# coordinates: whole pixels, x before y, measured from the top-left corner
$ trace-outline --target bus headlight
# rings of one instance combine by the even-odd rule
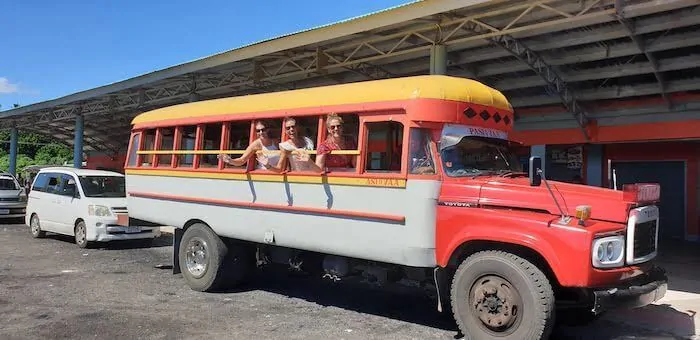
[[[593,241],[592,250],[592,262],[594,267],[599,268],[609,268],[622,266],[624,263],[624,252],[625,236],[609,236],[596,239]]]
[[[107,216],[111,216],[112,214],[109,208],[110,207],[99,205],[89,205],[88,208],[88,214],[91,216],[103,216],[101,217]]]

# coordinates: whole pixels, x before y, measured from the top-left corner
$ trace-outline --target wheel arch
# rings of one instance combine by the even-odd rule
[[[459,245],[452,253],[449,259],[447,266],[453,271],[459,266],[461,262],[471,255],[480,251],[489,250],[498,250],[507,252],[521,257],[531,262],[538,267],[542,271],[553,286],[560,287],[560,283],[556,274],[551,265],[541,253],[530,247],[523,245],[514,243],[488,240],[469,240]]]

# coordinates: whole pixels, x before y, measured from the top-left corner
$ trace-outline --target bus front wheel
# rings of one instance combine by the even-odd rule
[[[451,289],[451,302],[453,314],[460,329],[467,339],[539,339],[548,338],[554,324],[554,294],[548,279],[540,269],[524,258],[502,251],[481,251],[470,256],[461,263],[454,276]]]
[[[198,223],[191,226],[184,232],[180,245],[178,260],[183,276],[192,290],[199,291],[213,291],[242,283],[248,276],[252,267],[252,261],[246,247],[232,242],[225,242],[205,224]]]

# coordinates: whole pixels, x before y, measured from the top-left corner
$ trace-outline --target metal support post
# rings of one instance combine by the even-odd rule
[[[76,116],[74,135],[74,141],[73,164],[74,168],[82,168],[83,150],[84,126],[84,117],[81,115]]]
[[[441,44],[431,45],[430,54],[430,74],[447,75],[447,53],[446,46]]]
[[[599,144],[591,144],[587,145],[586,170],[586,184],[591,186],[595,186],[602,187],[603,183],[602,174],[603,176],[603,146]]]
[[[18,150],[18,129],[15,127],[11,128],[10,143],[9,167],[8,172],[12,174],[12,175],[16,175],[17,154]]]

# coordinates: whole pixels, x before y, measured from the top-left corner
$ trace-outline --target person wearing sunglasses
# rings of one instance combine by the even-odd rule
[[[353,139],[343,134],[343,121],[341,117],[336,114],[332,113],[327,116],[326,123],[328,133],[326,140],[319,145],[317,153],[316,162],[317,167],[322,171],[328,168],[345,169],[350,168],[354,168],[356,163],[356,157],[353,155],[335,155],[331,153],[334,150],[357,150],[357,145]]]
[[[289,162],[292,171],[305,171],[314,170],[318,171],[314,163],[310,161],[310,156],[307,150],[314,150],[314,142],[308,137],[303,134],[302,129],[298,126],[295,118],[291,117],[286,117],[283,121],[283,125],[288,138],[285,142],[278,144],[282,154],[276,166],[267,166],[267,169],[276,172],[281,172],[287,168],[287,162]]]
[[[271,125],[266,121],[258,120],[255,124],[255,131],[257,138],[249,145],[241,156],[237,158],[232,158],[228,155],[222,154],[218,156],[224,163],[235,166],[242,166],[248,161],[251,156],[255,154],[257,157],[258,161],[256,165],[256,169],[267,169],[276,166],[280,157],[279,152],[274,151],[279,150],[277,146],[277,140],[270,138],[268,133]]]

